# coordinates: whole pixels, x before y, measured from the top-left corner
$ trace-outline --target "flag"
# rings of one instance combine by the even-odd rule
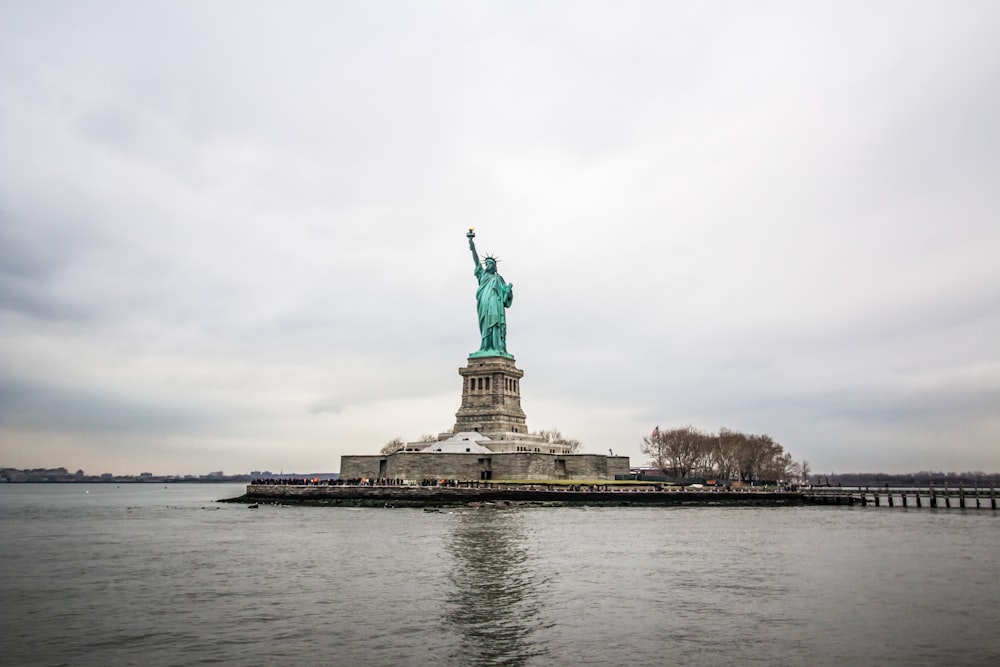
[[[659,434],[659,426],[657,425],[653,430],[651,436],[651,438],[656,438]]]

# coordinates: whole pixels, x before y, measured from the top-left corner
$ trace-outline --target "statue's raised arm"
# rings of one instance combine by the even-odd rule
[[[512,304],[513,294],[512,285],[506,283],[497,272],[496,258],[488,255],[481,264],[474,242],[475,231],[471,227],[468,233],[469,245],[475,265],[475,275],[479,284],[476,295],[481,341],[481,348],[469,357],[499,356],[513,358],[506,350],[506,325],[505,310]]]
[[[467,235],[469,242],[469,246],[471,251],[475,266],[478,268],[480,265],[480,261],[475,247],[474,240],[475,237],[474,228],[469,228]]]

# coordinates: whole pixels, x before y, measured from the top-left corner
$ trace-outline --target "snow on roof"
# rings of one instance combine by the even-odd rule
[[[421,450],[422,452],[435,453],[492,453],[490,449],[477,443],[481,441],[490,441],[490,438],[477,432],[461,432],[452,435],[451,437],[445,440],[432,443]]]

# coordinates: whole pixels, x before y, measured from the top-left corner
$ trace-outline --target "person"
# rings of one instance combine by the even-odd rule
[[[481,336],[481,348],[471,356],[510,356],[506,348],[506,330],[505,309],[511,306],[513,297],[513,283],[508,283],[497,273],[496,260],[493,256],[487,256],[481,265],[474,242],[474,233],[471,229],[468,235],[470,248],[475,266],[475,275],[479,284],[476,294],[479,325]]]

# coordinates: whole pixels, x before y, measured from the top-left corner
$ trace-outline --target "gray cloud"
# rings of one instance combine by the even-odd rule
[[[88,3],[87,8],[37,2],[6,7],[0,27],[0,387],[0,453],[6,465],[53,465],[133,471],[163,464],[177,471],[266,468],[335,469],[338,455],[449,427],[460,399],[457,368],[476,345],[472,271],[463,233],[475,225],[481,249],[501,256],[500,272],[516,285],[508,341],[526,375],[522,388],[530,427],[557,427],[599,452],[610,447],[639,461],[638,442],[657,423],[767,431],[815,469],[1000,468],[996,451],[1000,274],[997,264],[1000,161],[1000,62],[995,44],[1000,12],[991,5],[810,3],[624,6],[605,3],[525,5],[318,3]]]
[[[81,389],[20,382],[8,379],[0,391],[0,399],[4,404],[2,416],[4,427],[19,430],[50,430],[62,433],[79,434],[105,433],[140,434],[149,432],[168,433],[203,430],[208,423],[224,419],[222,415],[212,415],[206,410],[183,404],[183,397],[178,396],[175,403],[145,400],[141,397],[114,394],[101,389]]]

